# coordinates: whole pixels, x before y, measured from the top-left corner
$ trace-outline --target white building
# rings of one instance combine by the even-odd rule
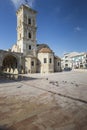
[[[73,56],[71,57],[73,65],[72,63],[72,66],[75,70],[76,69],[82,69],[80,68],[85,69],[87,69],[87,53],[85,52],[81,53],[77,54],[79,55]]]
[[[72,52],[71,53],[67,53],[63,55],[65,56],[62,58],[62,69],[65,69],[63,68],[68,69],[66,68],[75,69],[79,68],[77,69],[82,68],[87,68],[87,53],[83,52],[84,53]]]

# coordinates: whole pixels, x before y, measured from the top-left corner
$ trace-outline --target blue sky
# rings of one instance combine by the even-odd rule
[[[38,11],[37,18],[37,39],[38,43],[44,43],[48,44],[57,55],[62,56],[64,53],[74,51],[82,52],[87,51],[87,0],[28,0],[31,7],[36,10]],[[20,4],[24,2],[24,0],[0,0],[0,49],[6,49],[11,48],[14,43],[16,43],[17,38],[16,25],[16,11]]]

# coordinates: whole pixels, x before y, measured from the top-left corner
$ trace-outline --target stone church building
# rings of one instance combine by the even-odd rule
[[[14,45],[13,46],[11,50],[6,51],[0,50],[0,70],[3,71],[10,73],[15,73],[13,74],[22,73],[48,73],[61,71],[61,60],[57,55],[56,57],[54,53],[51,49],[47,44],[37,44],[36,37],[37,28],[36,23],[36,16],[37,12],[28,6],[29,5],[24,4],[20,6],[20,7],[17,11],[17,43]]]

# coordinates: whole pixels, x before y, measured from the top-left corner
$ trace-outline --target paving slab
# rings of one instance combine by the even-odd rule
[[[85,72],[72,72],[66,73],[68,72],[62,72],[64,73],[46,74],[38,74],[24,75],[32,78],[28,79],[24,79],[16,81],[12,80],[3,79],[3,83],[1,79],[0,86],[0,130],[86,130],[87,128],[87,85],[86,76],[87,78],[87,73]]]

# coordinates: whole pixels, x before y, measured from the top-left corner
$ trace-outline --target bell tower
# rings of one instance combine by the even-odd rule
[[[37,12],[29,7],[28,4],[24,4],[22,5],[21,5],[17,12],[17,45],[19,49],[19,52],[23,53],[25,55],[29,55],[27,54],[34,55],[34,53],[36,49],[36,29],[37,31],[36,22],[36,16]]]

